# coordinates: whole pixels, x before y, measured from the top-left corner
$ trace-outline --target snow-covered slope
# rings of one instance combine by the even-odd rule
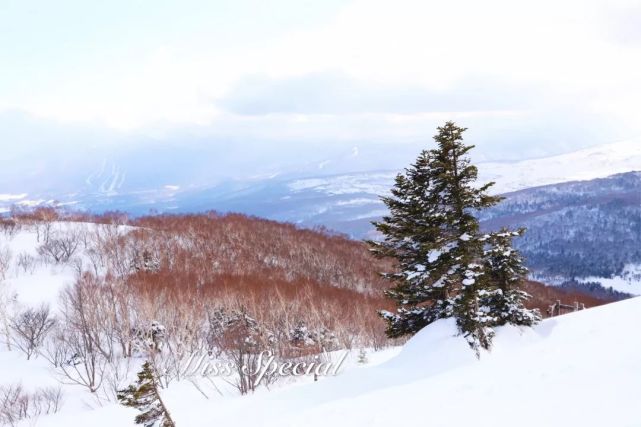
[[[514,162],[478,162],[479,176],[482,182],[495,181],[494,192],[504,193],[532,187],[564,182],[599,178],[630,171],[641,170],[641,140],[630,140],[585,149],[560,155]],[[322,178],[312,178],[293,181],[289,185],[293,192],[312,189],[332,195],[361,193],[384,194],[389,188],[396,173],[392,172],[381,172],[344,175]]]
[[[370,363],[362,366],[355,363],[356,351],[338,375],[313,382],[310,377],[283,384],[270,391],[262,388],[253,395],[241,397],[227,391],[219,395],[205,378],[175,381],[162,394],[178,426],[234,425],[239,426],[350,426],[424,425],[437,426],[489,425],[498,426],[568,426],[640,426],[641,422],[638,408],[641,379],[641,343],[638,339],[638,326],[641,322],[641,297],[546,320],[533,329],[499,328],[493,350],[477,359],[462,338],[455,336],[456,327],[452,320],[442,320],[427,327],[406,343],[402,349],[390,349],[369,355]],[[97,427],[134,426],[135,411],[103,398],[99,400],[81,386],[66,384],[42,356],[28,361],[19,351],[8,351],[3,344],[0,348],[0,386],[21,382],[27,390],[61,383],[65,401],[60,412],[22,422],[21,426],[69,427],[93,425]],[[55,306],[58,291],[75,277],[71,266],[54,267],[36,264],[33,270],[23,271],[14,263],[4,280],[18,295],[18,302],[26,306],[48,301]],[[10,239],[3,237],[0,246],[11,249],[16,259],[22,254],[36,256],[37,236],[33,230],[23,230]],[[84,224],[54,224],[54,230],[69,227],[90,230],[95,226]],[[135,360],[128,375],[132,377],[140,360]]]
[[[641,297],[547,320],[532,330],[521,331],[515,328],[504,328],[498,331],[493,351],[477,360],[461,338],[453,336],[454,323],[445,319],[425,329],[407,343],[400,354],[386,363],[372,367],[354,368],[341,375],[317,383],[305,384],[271,392],[263,392],[252,396],[208,401],[180,386],[167,390],[166,397],[178,426],[222,425],[251,426],[373,426],[406,425],[455,426],[473,425],[484,426],[564,426],[571,425],[594,426],[640,426],[638,386],[641,382],[641,343],[635,338],[641,315]],[[61,414],[40,420],[42,426],[82,426],[88,422],[96,426],[110,426],[116,421],[123,423],[125,410],[114,406],[78,416]]]
[[[43,231],[38,232],[35,228],[21,230],[12,237],[0,232],[0,252],[8,261],[9,268],[4,273],[4,277],[0,277],[0,291],[16,293],[18,305],[33,306],[43,303],[55,304],[60,291],[75,280],[75,274],[73,268],[67,264],[45,264],[41,262],[38,248],[43,242]],[[93,224],[69,223],[52,223],[49,232],[51,234],[68,230],[84,231],[89,232],[97,227]],[[82,252],[78,250],[78,257]]]
[[[178,426],[234,425],[239,426],[342,427],[405,425],[455,426],[568,426],[640,426],[641,418],[638,412],[641,350],[637,328],[641,318],[641,297],[547,320],[533,329],[502,328],[498,331],[494,349],[477,360],[462,338],[454,336],[455,326],[451,320],[442,320],[426,328],[409,341],[397,356],[379,365],[362,367],[353,365],[337,376],[269,391],[261,390],[252,396],[204,398],[190,382],[174,383],[164,392],[164,398]],[[82,406],[80,402],[92,402],[71,386],[67,407],[57,414],[39,418],[36,423],[20,424],[53,427],[133,425],[134,411],[106,402],[101,405]],[[1,352],[3,380],[6,372],[23,372],[31,383],[50,381],[40,359],[28,362]]]
[[[570,181],[595,179],[630,171],[641,170],[641,140],[630,140],[585,149],[565,154],[537,159],[532,159],[507,163],[487,162],[479,164],[480,178],[485,181],[496,181],[495,191],[502,193],[519,190],[525,188]]]
[[[399,356],[377,367],[358,369],[321,382],[233,401],[228,404],[212,404],[209,408],[201,403],[180,401],[175,395],[172,400],[182,425],[233,424],[241,426],[351,426],[423,425],[438,426],[542,426],[582,425],[587,426],[641,426],[638,389],[641,382],[641,342],[636,338],[641,317],[641,297],[630,300],[547,320],[532,330],[521,331],[515,328],[504,328],[498,331],[494,350],[477,361],[462,338],[452,336],[456,326],[452,321],[443,320],[426,328],[406,344]]]
[[[625,265],[621,274],[606,278],[594,276],[587,277],[580,280],[582,282],[599,282],[605,287],[610,287],[614,290],[627,293],[638,296],[641,295],[641,264],[628,264]]]

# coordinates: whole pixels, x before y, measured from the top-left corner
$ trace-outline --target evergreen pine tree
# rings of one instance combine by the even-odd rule
[[[137,408],[141,413],[135,419],[135,424],[142,424],[146,427],[176,427],[172,419],[161,398],[151,365],[148,361],[143,364],[142,370],[138,374],[138,379],[134,385],[130,385],[127,389],[120,390],[117,395],[118,399],[122,405]]]
[[[512,239],[523,234],[524,229],[513,231],[504,228],[497,232],[485,236],[486,248],[484,255],[484,267],[492,287],[484,297],[483,305],[495,318],[493,322],[497,325],[502,325],[507,323],[516,325],[531,326],[541,320],[541,316],[538,310],[530,310],[524,307],[524,303],[530,296],[519,288],[523,282],[528,270],[523,265],[523,260],[518,251],[513,248]]]
[[[460,332],[477,352],[481,348],[489,348],[493,333],[491,327],[497,322],[486,304],[492,278],[485,274],[484,254],[485,239],[479,235],[479,223],[474,214],[479,210],[495,205],[502,198],[488,195],[492,182],[476,188],[477,168],[470,163],[468,152],[474,147],[463,143],[462,135],[465,130],[448,121],[434,138],[437,143],[437,149],[423,151],[413,165],[397,177],[390,197],[382,198],[391,213],[373,224],[385,239],[381,242],[370,242],[374,254],[397,259],[400,272],[383,274],[396,285],[386,293],[399,305],[396,313],[384,311],[380,313],[388,322],[388,336],[393,337],[411,334],[440,318],[455,317]]]
[[[442,275],[449,270],[451,263],[449,251],[452,247],[452,242],[444,236],[442,231],[446,226],[446,217],[439,203],[438,191],[435,187],[436,174],[432,168],[433,156],[430,151],[424,150],[413,165],[397,176],[391,197],[384,197],[383,201],[391,213],[374,226],[385,236],[384,242],[370,242],[374,253],[381,256],[389,256],[397,259],[401,272],[384,273],[383,276],[395,283],[394,287],[386,292],[388,296],[396,301],[399,307],[395,314],[385,311],[381,313],[388,322],[387,334],[391,337],[396,337],[414,333],[435,320],[452,315],[451,290],[452,282]]]

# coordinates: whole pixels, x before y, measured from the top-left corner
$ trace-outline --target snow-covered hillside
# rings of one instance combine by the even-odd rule
[[[401,348],[368,353],[369,363],[356,364],[358,350],[354,350],[338,375],[314,381],[308,377],[276,384],[271,391],[261,387],[254,395],[239,396],[219,378],[192,377],[174,381],[162,393],[178,427],[192,427],[214,425],[257,426],[350,426],[424,425],[439,426],[487,425],[500,426],[561,426],[572,425],[595,426],[640,426],[641,416],[638,412],[641,350],[637,329],[641,319],[641,297],[546,320],[532,329],[498,328],[492,352],[482,354],[479,361],[463,338],[455,336],[456,327],[451,320],[438,321],[424,329]],[[20,383],[28,390],[61,385],[63,402],[59,412],[24,421],[19,426],[66,427],[85,426],[134,426],[135,410],[120,406],[106,394],[92,394],[84,387],[71,384],[41,356],[29,360],[18,350],[9,351],[0,345],[0,387]],[[75,278],[74,262],[55,267],[37,263],[26,269],[21,268],[17,259],[37,256],[38,234],[45,230],[27,230],[2,241],[2,246],[11,250],[15,256],[5,280],[22,306],[34,306],[44,301],[56,306],[58,290]],[[120,386],[131,382],[141,360],[133,358],[123,377],[116,379]],[[68,227],[90,230],[95,226],[79,224],[54,224],[54,233]],[[86,257],[81,247],[76,256]]]
[[[479,164],[480,178],[485,181],[496,181],[495,191],[502,193],[538,186],[571,181],[588,180],[641,169],[641,140],[629,140],[585,149],[556,156],[505,163],[489,162]]]
[[[65,233],[69,231],[80,233],[93,233],[99,226],[93,224],[59,222],[48,225],[46,232],[44,226],[21,230],[13,235],[5,233],[0,233],[0,256],[7,260],[3,263],[7,267],[2,269],[4,274],[0,276],[0,291],[16,295],[18,305],[34,306],[42,303],[55,304],[60,291],[75,280],[75,271],[71,264],[63,263],[43,263],[37,249],[43,244],[44,234],[48,233],[52,237],[58,233]],[[79,261],[84,258],[84,251],[79,246],[73,256]]]
[[[408,342],[398,356],[379,366],[355,369],[324,381],[242,399],[236,399],[228,404],[221,402],[208,407],[201,402],[186,402],[174,394],[171,398],[181,425],[228,424],[247,426],[362,426],[411,425],[456,426],[470,425],[519,426],[608,425],[627,426],[640,425],[638,386],[641,382],[641,343],[634,338],[641,315],[641,297],[548,320],[532,330],[521,331],[512,327],[499,330],[492,353],[482,355],[480,362],[475,358],[462,338],[452,336],[456,328],[452,321],[444,320],[429,326]]]
[[[587,277],[580,280],[582,282],[596,282],[600,283],[605,287],[610,287],[617,291],[628,293],[634,295],[641,296],[641,264],[629,264],[625,265],[621,274],[606,278],[593,276]]]
[[[453,336],[455,325],[449,320],[440,321],[426,328],[409,341],[398,355],[379,365],[352,366],[339,375],[313,383],[308,382],[268,392],[263,390],[251,396],[206,399],[189,383],[176,384],[165,391],[165,400],[178,426],[232,425],[241,426],[350,426],[423,425],[442,426],[485,425],[502,426],[562,426],[571,425],[594,426],[640,426],[638,386],[641,382],[641,343],[634,338],[641,315],[641,297],[547,320],[532,330],[503,328],[498,331],[493,350],[477,360],[462,338]],[[94,426],[133,425],[131,420],[135,412],[110,404],[95,410],[66,411],[40,419],[37,426]]]
[[[478,162],[480,182],[496,181],[493,192],[504,193],[539,186],[570,181],[589,180],[641,169],[641,140],[631,140],[593,147],[560,155],[514,162]],[[396,173],[389,173],[367,173],[298,180],[291,183],[290,187],[293,192],[312,189],[330,194],[342,194],[371,193],[377,195],[386,194]]]

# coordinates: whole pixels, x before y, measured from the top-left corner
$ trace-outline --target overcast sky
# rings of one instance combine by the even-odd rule
[[[416,146],[430,140],[436,125],[450,118],[470,128],[469,136],[477,145],[480,158],[507,159],[551,154],[641,136],[641,2],[610,0],[467,1],[209,0],[98,0],[0,0],[0,138],[5,158],[14,150],[52,150],[77,144],[101,145],[171,144],[270,144],[273,157],[292,147],[304,156],[305,147],[339,146],[352,153],[354,148]]]

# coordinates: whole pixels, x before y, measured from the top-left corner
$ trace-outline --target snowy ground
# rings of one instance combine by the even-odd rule
[[[582,282],[599,282],[603,286],[607,288],[610,287],[617,291],[628,293],[634,295],[641,296],[641,264],[627,264],[624,268],[621,274],[610,278],[590,277],[579,279]]]
[[[314,382],[309,378],[281,385],[270,391],[263,389],[251,396],[219,395],[206,388],[207,398],[189,381],[173,382],[163,395],[179,427],[229,425],[240,426],[368,426],[415,425],[444,426],[569,426],[641,426],[640,398],[641,384],[641,342],[638,331],[641,320],[641,297],[546,320],[533,329],[502,328],[498,330],[493,350],[477,359],[462,338],[454,336],[455,327],[452,321],[444,320],[427,327],[402,347],[368,354],[369,364],[357,365],[355,351],[338,375]],[[64,408],[57,414],[22,422],[21,426],[61,427],[88,426],[132,426],[136,411],[110,402],[99,402],[88,392],[78,386],[62,385],[65,396]],[[59,289],[74,279],[71,267],[39,267],[31,274],[10,273],[6,280],[17,293],[22,305],[36,304],[43,300],[54,302]],[[21,382],[28,388],[58,384],[59,379],[42,357],[29,361],[17,351],[7,352],[3,345],[0,349],[0,385]],[[2,244],[10,246],[15,253],[35,250],[35,235],[26,232]]]
[[[511,327],[499,331],[493,351],[477,361],[461,338],[453,337],[454,326],[451,321],[441,321],[425,329],[409,342],[398,356],[379,366],[355,370],[317,384],[310,384],[251,398],[242,399],[208,410],[198,405],[182,405],[176,401],[177,415],[184,425],[202,425],[206,419],[212,425],[234,422],[238,425],[309,426],[378,426],[402,425],[459,426],[467,425],[544,426],[568,425],[621,426],[641,425],[639,386],[641,382],[641,343],[637,338],[637,326],[641,317],[641,299],[637,298],[545,321],[535,329],[522,332]]]
[[[42,302],[55,303],[60,290],[66,285],[73,282],[75,276],[72,268],[67,265],[44,265],[38,261],[34,261],[33,270],[25,271],[18,266],[18,258],[23,255],[38,260],[39,256],[37,249],[40,244],[37,233],[34,228],[19,231],[15,236],[10,237],[0,232],[0,250],[10,251],[11,266],[6,273],[2,284],[17,294],[19,303],[25,305],[36,305]],[[53,231],[67,229],[70,224],[61,223],[52,225]],[[89,224],[71,224],[75,228],[94,227]]]
[[[543,426],[641,426],[639,387],[641,383],[641,343],[638,339],[637,325],[641,319],[641,297],[547,320],[532,330],[521,331],[512,327],[499,330],[493,351],[477,360],[461,338],[452,336],[455,327],[451,321],[441,321],[425,329],[406,344],[400,354],[377,366],[353,366],[340,375],[314,383],[299,384],[269,392],[263,391],[252,396],[206,399],[186,382],[166,391],[165,397],[178,426],[232,425],[241,426],[367,426],[411,425],[450,426]],[[38,426],[99,426],[130,425],[135,412],[112,405],[90,411],[69,411],[39,419]]]

